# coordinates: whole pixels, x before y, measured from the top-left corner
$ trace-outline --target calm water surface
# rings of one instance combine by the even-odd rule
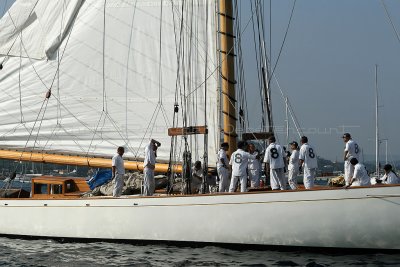
[[[87,243],[68,242],[64,243],[52,240],[35,240],[13,239],[5,237],[0,237],[0,266],[310,266],[400,266],[400,254],[370,253],[345,253],[334,252],[325,253],[324,251],[314,252],[303,250],[286,251],[272,250],[236,250],[211,246],[199,248],[187,247],[179,247],[165,244],[153,245],[138,245],[118,243],[97,242]]]

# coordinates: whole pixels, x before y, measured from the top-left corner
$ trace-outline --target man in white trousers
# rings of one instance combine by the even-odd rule
[[[124,161],[122,157],[124,153],[124,147],[119,147],[118,146],[117,153],[112,159],[112,179],[114,180],[113,197],[119,197],[121,196],[124,183],[123,176],[124,178],[125,170],[124,165]]]
[[[219,180],[219,192],[229,192],[229,170],[227,165],[229,163],[226,152],[227,151],[229,150],[229,144],[227,143],[222,143],[220,147],[221,147],[218,153],[217,171]]]
[[[232,175],[229,190],[229,192],[234,192],[236,188],[237,184],[237,181],[240,180],[241,188],[241,192],[246,192],[247,190],[247,174],[248,160],[251,159],[255,159],[259,157],[255,155],[252,155],[244,150],[247,144],[243,141],[239,141],[237,147],[238,145],[238,149],[234,152],[232,153],[231,158],[229,164],[232,165]]]
[[[284,174],[285,163],[284,158],[286,154],[285,154],[283,149],[280,145],[276,143],[276,138],[272,135],[268,140],[270,145],[266,148],[264,159],[266,173],[269,169],[270,175],[270,182],[272,190],[285,190],[286,186]]]
[[[288,172],[289,170],[288,177],[288,182],[292,190],[294,190],[298,189],[297,178],[297,177],[299,173],[299,147],[297,142],[295,141],[294,141],[290,143],[291,149],[291,154],[288,160]]]
[[[314,187],[314,182],[318,165],[317,162],[317,155],[314,147],[308,144],[308,139],[306,136],[302,136],[301,139],[301,143],[302,145],[300,149],[299,160],[300,158],[300,163],[303,168],[304,175],[303,180],[303,184],[304,182],[305,189],[310,189]]]
[[[360,160],[360,155],[361,153],[359,145],[354,141],[349,133],[344,133],[342,137],[345,143],[344,156],[344,172],[345,186],[348,186],[353,176],[354,170],[354,165],[351,164],[350,161],[352,158],[356,158],[359,162]]]
[[[152,196],[154,193],[155,189],[155,185],[154,172],[156,160],[156,152],[158,147],[161,146],[161,143],[153,139],[152,138],[150,142],[145,148],[144,170],[143,173],[144,173],[143,194],[145,196]]]
[[[261,165],[261,163],[259,159],[249,159],[248,168],[248,174],[251,185],[252,188],[259,187],[260,185]],[[252,143],[250,143],[248,147],[249,149],[249,153],[252,155],[256,155],[256,157],[259,153],[256,150],[255,145]]]

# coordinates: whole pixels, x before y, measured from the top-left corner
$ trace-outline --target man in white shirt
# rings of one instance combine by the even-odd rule
[[[288,177],[288,182],[292,190],[296,190],[298,187],[297,181],[297,177],[299,173],[299,147],[297,141],[292,141],[294,142],[290,143],[292,152],[289,158],[288,163],[288,172],[289,170]]]
[[[276,138],[272,135],[268,140],[270,145],[266,148],[264,159],[266,173],[269,169],[270,175],[270,182],[272,190],[286,190],[286,185],[284,175],[285,162],[284,160],[285,154],[283,149],[280,145],[276,143]]]
[[[229,150],[229,144],[227,143],[222,143],[219,151],[218,154],[217,171],[219,180],[219,192],[228,192],[229,190],[229,177],[228,160],[226,152],[227,151]]]
[[[114,179],[113,197],[119,197],[121,196],[124,183],[124,180],[123,180],[125,172],[124,163],[124,161],[122,157],[124,153],[124,147],[118,147],[117,152],[117,153],[112,159],[112,179]]]
[[[359,162],[360,160],[360,148],[358,144],[352,139],[350,134],[349,133],[345,133],[342,137],[345,143],[344,156],[344,177],[346,185],[346,186],[349,185],[351,178],[352,180],[354,170],[354,166],[350,163],[351,158],[356,158]]]
[[[231,158],[229,164],[232,165],[232,176],[230,185],[229,190],[229,192],[234,192],[236,188],[237,182],[239,180],[240,180],[241,188],[241,192],[246,192],[247,190],[247,172],[248,160],[250,159],[254,159],[259,158],[255,155],[252,155],[244,150],[246,145],[247,144],[243,141],[239,141],[238,144],[238,149],[234,152],[232,153]]]
[[[144,170],[143,195],[146,196],[152,196],[154,193],[155,189],[155,185],[154,172],[156,160],[156,152],[158,147],[161,146],[161,143],[153,139],[152,138],[150,142],[145,148]]]
[[[400,184],[400,179],[394,171],[393,172],[392,165],[388,164],[387,163],[384,167],[385,174],[384,174],[380,180],[381,181],[377,181],[378,183],[381,182],[384,184]]]
[[[302,146],[301,146],[299,155],[300,163],[300,164],[303,168],[304,177],[303,178],[303,184],[304,182],[305,189],[310,189],[314,187],[314,180],[316,175],[316,171],[318,166],[317,161],[317,155],[314,147],[308,144],[308,139],[305,135],[301,137],[301,142]]]
[[[351,158],[350,162],[354,167],[354,172],[351,180],[350,181],[349,185],[346,185],[346,189],[347,188],[351,186],[366,186],[371,185],[370,178],[364,165],[358,162],[359,161],[355,158]]]
[[[259,187],[260,185],[261,165],[261,163],[259,159],[249,159],[248,166],[248,174],[251,185],[251,187]],[[249,153],[256,156],[259,154],[256,150],[254,144],[250,143],[248,147],[249,149]]]

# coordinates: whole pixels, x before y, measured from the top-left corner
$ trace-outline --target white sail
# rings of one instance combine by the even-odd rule
[[[179,107],[177,128],[183,126],[182,114],[187,115],[187,126],[203,125],[207,122],[209,130],[208,148],[210,165],[215,165],[215,154],[219,136],[218,131],[217,99],[218,65],[216,42],[216,5],[214,1],[202,0],[191,1],[169,0],[110,0],[106,1],[90,0],[53,1],[47,0],[16,1],[0,22],[0,62],[4,63],[0,74],[0,122],[0,147],[4,148],[108,156],[114,154],[117,146],[127,146],[126,156],[133,158],[142,158],[145,147],[151,137],[163,143],[158,152],[158,160],[168,160],[171,140],[166,130],[173,126],[174,104],[178,101]],[[203,137],[190,138],[195,159],[203,157]],[[51,88],[52,96],[46,102],[45,94]]]

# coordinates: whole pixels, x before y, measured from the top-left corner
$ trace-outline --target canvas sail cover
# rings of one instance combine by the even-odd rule
[[[145,145],[153,138],[163,143],[158,152],[158,161],[169,161],[171,139],[167,134],[167,129],[172,126],[181,127],[207,124],[209,129],[208,148],[210,165],[215,165],[218,139],[217,89],[218,69],[215,2],[207,0],[184,1],[180,0],[84,0],[53,1],[47,0],[26,0],[16,2],[0,22],[0,62],[4,63],[0,74],[0,122],[0,148],[80,155],[96,155],[109,157],[115,154],[117,146],[126,146],[126,156],[133,159],[143,158]],[[191,136],[188,140],[194,159],[201,160],[204,153],[203,136]],[[183,139],[179,136],[176,151],[183,151]],[[177,103],[179,107],[174,124],[174,108]],[[51,89],[52,96],[45,101],[46,93]]]

